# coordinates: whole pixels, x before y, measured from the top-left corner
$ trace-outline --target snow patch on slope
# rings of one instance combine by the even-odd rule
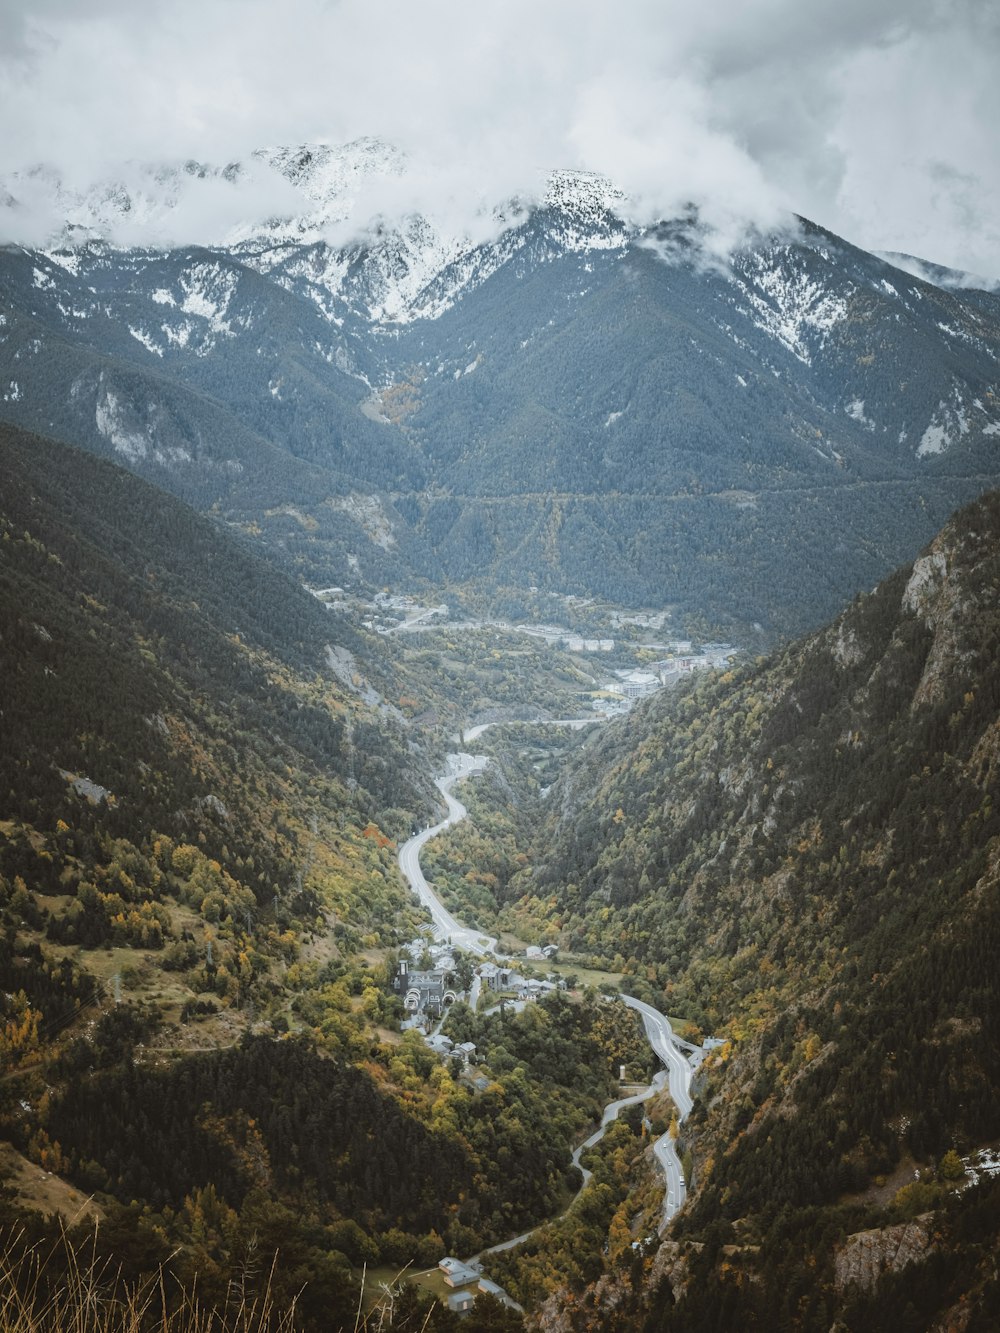
[[[111,443],[115,450],[134,464],[148,455],[148,442],[144,433],[140,433],[128,421],[128,416],[116,393],[105,387],[98,397],[95,408],[95,420],[98,432]]]
[[[51,262],[62,268],[72,276],[76,276],[79,270],[80,256],[78,251],[70,249],[51,249],[38,252]]]
[[[193,266],[183,274],[180,281],[185,296],[179,307],[187,314],[193,315],[205,320],[213,332],[231,336],[233,332],[230,322],[224,319],[237,284],[237,278],[234,273],[218,264],[203,263]]]
[[[918,459],[942,454],[969,432],[969,424],[958,386],[955,386],[949,400],[940,402],[922,435],[916,451]]]
[[[865,407],[864,400],[856,398],[846,406],[845,410],[846,414],[854,420],[873,431],[876,423],[866,416],[864,408]]]
[[[749,314],[754,323],[784,346],[804,364],[811,364],[813,354],[822,348],[830,332],[848,313],[848,297],[832,290],[821,280],[807,270],[791,246],[743,252],[733,266],[732,276],[749,304]]]
[[[151,352],[161,357],[163,356],[163,348],[156,343],[152,336],[140,328],[130,325],[128,327],[130,335],[138,341]]]

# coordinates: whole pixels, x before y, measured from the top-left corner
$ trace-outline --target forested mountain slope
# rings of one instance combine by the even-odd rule
[[[140,824],[149,816],[199,826],[196,810],[225,795],[212,785],[234,782],[240,766],[238,752],[267,736],[275,752],[259,754],[264,767],[280,754],[339,783],[352,817],[367,819],[379,809],[410,800],[401,724],[388,709],[369,709],[340,685],[328,664],[328,646],[358,647],[357,634],[239,539],[121,469],[59,444],[3,426],[4,702],[6,786],[11,811],[29,815],[37,804],[49,819],[75,807],[59,768],[81,772],[116,795],[115,811],[104,801],[107,818]],[[365,648],[369,670],[379,671],[377,655]]]
[[[838,1316],[854,1328],[926,1327],[963,1305],[969,1328],[992,1328],[999,1294],[988,1254],[1000,1227],[1000,1193],[995,1183],[952,1195],[964,1172],[955,1159],[1000,1138],[1000,821],[995,810],[1000,756],[1000,496],[992,493],[960,513],[917,560],[852,605],[831,627],[764,661],[662,694],[601,736],[552,792],[532,867],[509,887],[550,906],[565,944],[625,960],[636,990],[728,1041],[710,1061],[684,1135],[694,1159],[694,1194],[656,1271],[666,1274],[652,1328],[829,1328]],[[875,1229],[872,1266],[851,1276],[852,1233]],[[884,1229],[917,1218],[921,1244],[893,1260],[900,1235]],[[913,1261],[898,1280],[889,1270]]]
[[[0,415],[111,457],[205,509],[213,507],[293,557],[304,577],[339,585],[448,580],[490,592],[527,586],[661,605],[772,635],[814,624],[917,550],[956,507],[998,480],[1000,297],[988,292],[921,280],[805,221],[720,261],[706,253],[696,216],[645,228],[626,222],[610,184],[582,173],[562,173],[538,206],[511,210],[487,241],[446,244],[425,219],[391,222],[338,247],[317,227],[278,224],[213,247],[123,248],[99,239],[41,250],[0,250]],[[337,178],[335,154],[303,151],[280,159],[299,184]],[[365,171],[381,169],[377,144],[365,156]]]
[[[319,603],[223,529],[123,470],[66,446],[3,426],[0,441],[4,485],[0,503],[0,666],[4,679],[0,757],[0,881],[14,931],[6,947],[36,947],[40,935],[57,947],[49,962],[93,950],[149,951],[149,962],[176,975],[170,1001],[178,1010],[207,990],[236,1011],[262,1004],[311,931],[338,918],[345,942],[372,933],[393,943],[408,926],[408,904],[378,838],[363,835],[379,819],[405,827],[425,797],[401,719],[389,707],[372,707],[342,685],[329,664],[330,645],[366,647]],[[68,995],[86,998],[99,994],[115,963],[91,952]],[[57,986],[35,1013],[45,1029],[66,1006]],[[18,926],[30,931],[18,945]]]

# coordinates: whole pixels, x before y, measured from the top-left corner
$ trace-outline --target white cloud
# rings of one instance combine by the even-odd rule
[[[866,246],[910,250],[966,270],[1000,274],[1000,170],[994,128],[1000,119],[998,10],[986,0],[811,0],[720,0],[708,7],[672,0],[505,0],[471,6],[452,0],[284,0],[182,0],[146,7],[129,0],[8,0],[0,15],[0,172],[47,160],[78,184],[107,173],[114,162],[194,158],[222,164],[261,145],[381,135],[409,152],[413,169],[371,202],[389,208],[434,203],[438,212],[469,219],[482,202],[537,192],[547,170],[560,167],[598,169],[620,182],[643,214],[662,213],[694,199],[724,236],[736,235],[747,222],[765,226],[791,207]],[[234,197],[221,190],[198,198],[204,225]]]

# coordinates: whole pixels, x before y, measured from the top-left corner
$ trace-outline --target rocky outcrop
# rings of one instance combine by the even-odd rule
[[[666,1278],[669,1282],[675,1301],[679,1301],[683,1295],[689,1274],[689,1255],[702,1249],[702,1245],[698,1243],[688,1243],[685,1247],[675,1241],[668,1240],[661,1244],[655,1255],[646,1290],[654,1290]]]
[[[835,1256],[835,1285],[840,1292],[853,1285],[867,1291],[872,1289],[885,1272],[898,1272],[910,1264],[923,1258],[930,1246],[929,1225],[930,1215],[924,1215],[911,1222],[850,1235]]]

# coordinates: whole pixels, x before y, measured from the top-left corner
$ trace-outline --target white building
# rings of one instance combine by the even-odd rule
[[[636,670],[625,673],[620,673],[621,691],[625,698],[634,699],[646,697],[654,693],[660,688],[661,684],[659,677],[651,672]]]

